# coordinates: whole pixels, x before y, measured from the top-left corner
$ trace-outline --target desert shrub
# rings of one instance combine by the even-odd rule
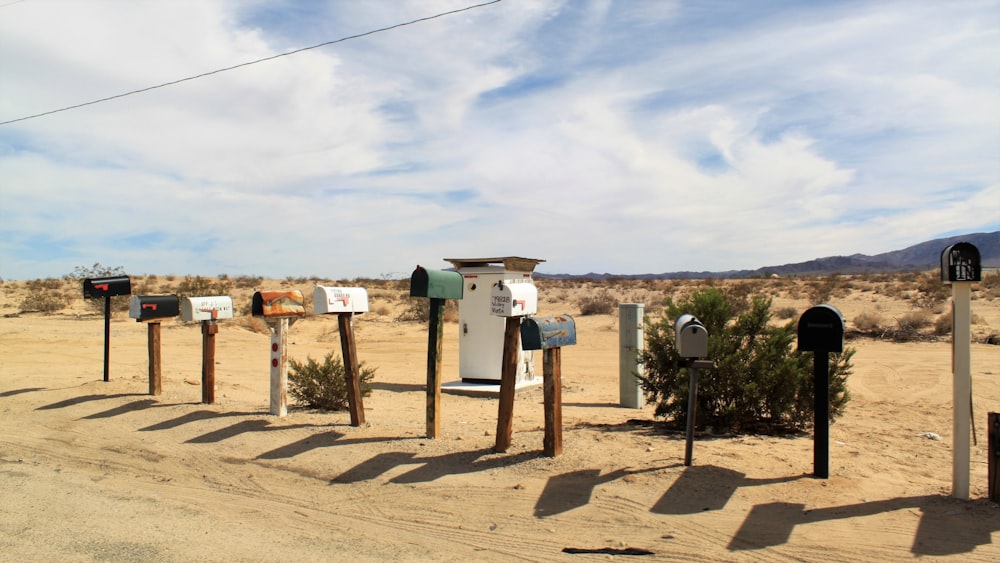
[[[187,275],[178,284],[176,289],[177,293],[180,297],[223,295],[229,294],[232,286],[232,282],[228,278],[216,280],[199,276],[191,276]]]
[[[779,319],[785,320],[790,319],[794,319],[798,317],[798,312],[796,308],[789,306],[778,309],[775,313],[775,316]]]
[[[430,299],[406,297],[407,303],[404,309],[395,319],[398,322],[420,322],[424,323],[429,322],[430,314]],[[444,320],[447,322],[454,322],[458,320],[458,306],[456,300],[446,300],[445,305]]]
[[[709,332],[709,357],[717,366],[706,373],[699,384],[696,424],[698,428],[710,427],[717,432],[770,432],[804,428],[814,417],[813,392],[813,355],[793,350],[796,338],[795,322],[790,322],[782,326],[771,326],[771,300],[763,297],[746,298],[746,303],[737,302],[718,289],[711,287],[691,293],[687,300],[675,304],[668,298],[664,316],[658,321],[646,320],[646,348],[639,358],[645,369],[643,387],[649,399],[656,404],[655,414],[682,425],[686,419],[689,376],[687,368],[680,366],[674,338],[673,320],[685,312],[697,316]],[[831,422],[842,414],[850,397],[845,384],[853,366],[850,362],[855,350],[848,348],[843,354],[831,354],[830,373]]]
[[[83,279],[126,275],[123,266],[105,266],[96,261],[92,267],[78,266],[70,273],[65,275],[64,279],[73,282],[81,282]],[[117,312],[128,311],[129,296],[115,296],[111,298],[111,312]],[[104,315],[105,307],[105,299],[85,299],[86,306],[93,312]]]
[[[952,332],[953,324],[953,313],[950,311],[938,317],[934,322],[934,335],[943,336],[950,334]]]
[[[879,313],[866,310],[856,315],[852,321],[855,327],[859,330],[865,332],[878,332],[883,326],[883,319]]]
[[[951,287],[941,282],[940,275],[932,273],[925,273],[918,278],[915,289],[917,290],[913,298],[913,303],[918,307],[929,309],[933,309],[948,299],[951,294]]]
[[[897,326],[900,331],[919,331],[930,326],[932,324],[930,312],[920,310],[915,310],[906,313],[897,319]]]
[[[38,312],[46,314],[51,314],[59,311],[65,308],[69,302],[62,294],[54,291],[33,291],[19,303],[20,312]]]
[[[585,296],[579,299],[577,303],[580,310],[580,314],[585,316],[590,315],[612,314],[617,309],[619,302],[608,290],[604,289],[594,294]]]
[[[259,287],[263,280],[264,279],[260,276],[239,275],[231,280],[236,288],[241,289],[253,289]]]
[[[289,358],[288,390],[291,396],[301,404],[314,408],[326,410],[342,410],[348,408],[346,370],[341,359],[331,352],[326,355],[322,364],[310,357],[303,363]],[[364,362],[359,362],[361,392],[363,397],[371,394],[371,384],[376,368],[364,368]]]

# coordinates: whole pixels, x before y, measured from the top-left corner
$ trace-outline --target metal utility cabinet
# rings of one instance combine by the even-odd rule
[[[505,324],[505,318],[491,314],[491,291],[501,282],[506,285],[527,283],[533,285],[532,273],[537,265],[545,260],[517,257],[493,257],[489,258],[445,258],[463,278],[463,298],[459,303],[459,372],[463,383],[499,385],[501,378]],[[518,359],[517,384],[541,384],[541,377],[536,380],[532,352],[520,349]]]

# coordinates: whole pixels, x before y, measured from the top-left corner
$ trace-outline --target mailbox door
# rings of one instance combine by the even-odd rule
[[[158,319],[175,317],[179,315],[179,297],[175,295],[139,296],[135,295],[131,297],[129,305],[129,316],[139,321],[145,321]]]
[[[369,311],[368,297],[365,289],[357,287],[349,288],[317,286],[313,293],[314,310],[316,314],[351,313],[363,313]]]
[[[504,317],[524,316],[533,314],[537,312],[537,289],[533,283],[526,282],[504,283],[492,288],[490,310],[492,315]]]
[[[410,290],[410,296],[444,299],[463,299],[463,277],[459,272],[428,269],[418,266],[411,275]]]
[[[304,298],[300,290],[291,291],[263,291],[254,293],[252,301],[252,315],[268,317],[296,317],[305,315]]]
[[[708,354],[708,333],[704,326],[696,322],[690,322],[681,328],[681,330],[675,335],[677,348],[679,355],[685,358],[705,358]]]
[[[797,329],[798,341],[798,347],[800,351],[814,351],[843,352],[844,326],[844,320],[842,314],[834,307],[825,304],[813,307],[806,311],[800,318]]]
[[[576,336],[575,323],[572,317],[568,315],[560,315],[549,317],[531,317],[524,319],[521,325],[521,333],[522,349],[527,350],[541,350],[572,345],[576,345]]]
[[[969,243],[960,242],[943,249],[941,256],[941,271],[942,281],[946,283],[957,282],[972,282],[981,281],[981,258],[977,247]]]
[[[233,302],[231,297],[227,296],[208,296],[204,297],[185,297],[181,303],[181,318],[185,321],[198,321],[224,319],[229,319],[233,318]]]
[[[131,294],[130,279],[128,276],[114,276],[110,277],[85,279],[83,283],[83,294],[84,298],[102,298],[110,296],[128,295]]]

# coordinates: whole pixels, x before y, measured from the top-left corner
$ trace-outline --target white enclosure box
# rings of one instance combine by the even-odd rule
[[[369,311],[368,295],[364,288],[356,287],[330,287],[317,285],[314,291],[313,299],[315,314],[364,313]]]
[[[503,356],[503,344],[506,320],[491,313],[492,289],[502,282],[506,286],[529,283],[534,290],[532,273],[536,265],[544,260],[513,257],[499,257],[497,258],[447,259],[463,277],[463,299],[459,301],[459,371],[462,382],[498,385],[501,379]],[[540,384],[542,378],[535,376],[533,352],[519,350],[517,380],[519,386]],[[534,306],[537,310],[537,289]]]
[[[533,283],[529,280],[515,280],[509,283],[499,283],[491,288],[490,313],[495,316],[506,317],[526,316],[537,313],[537,290]]]
[[[181,306],[181,319],[184,321],[199,321],[225,319],[232,319],[234,314],[233,305],[233,299],[229,296],[205,296],[203,297],[186,297],[182,299]]]

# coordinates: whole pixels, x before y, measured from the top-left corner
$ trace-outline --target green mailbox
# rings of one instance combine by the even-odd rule
[[[410,296],[441,299],[463,299],[463,276],[455,271],[448,271],[428,269],[418,265],[411,276],[410,287]]]

